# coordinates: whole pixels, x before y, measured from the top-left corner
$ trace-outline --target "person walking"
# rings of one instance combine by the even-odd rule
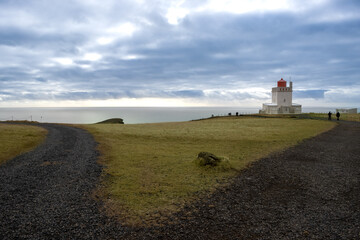
[[[331,120],[331,115],[332,115],[331,111],[329,111],[328,116],[328,120]]]
[[[339,121],[340,113],[338,112],[336,113],[337,121]]]

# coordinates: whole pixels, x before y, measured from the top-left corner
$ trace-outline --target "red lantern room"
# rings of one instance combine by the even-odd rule
[[[281,80],[278,81],[277,84],[278,82],[278,87],[286,87],[286,83],[288,83],[284,80],[283,79],[282,77]]]

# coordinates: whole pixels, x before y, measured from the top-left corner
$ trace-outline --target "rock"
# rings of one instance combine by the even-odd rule
[[[209,165],[212,166],[216,166],[221,162],[221,158],[218,157],[211,153],[207,152],[200,152],[197,159],[200,166],[205,166]]]

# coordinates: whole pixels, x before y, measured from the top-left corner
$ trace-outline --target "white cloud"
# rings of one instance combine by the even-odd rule
[[[140,59],[144,58],[144,56],[138,55],[126,55],[121,58],[124,60],[131,60]]]
[[[55,62],[65,66],[71,65],[73,64],[73,60],[69,58],[54,58],[51,60],[55,61]]]
[[[123,38],[130,37],[139,29],[135,24],[128,22],[126,22],[106,29],[106,30],[100,33],[100,37],[97,38],[96,41],[99,45],[106,45],[111,44],[117,40],[119,38]]]
[[[227,12],[239,14],[252,12],[267,11],[283,10],[287,10],[291,7],[288,0],[244,0],[240,1],[236,0],[210,0],[206,5],[202,7],[202,10],[207,10],[217,12]]]
[[[80,64],[78,65],[80,68],[87,69],[91,69],[92,66],[88,64]]]
[[[99,43],[101,45],[107,45],[112,43],[113,41],[114,43],[115,38],[113,37],[101,37],[97,39],[97,43]]]
[[[166,17],[168,21],[169,24],[176,25],[180,22],[180,20],[184,18],[189,12],[190,11],[184,8],[169,8],[167,12]]]
[[[97,53],[86,53],[83,58],[83,60],[92,61],[97,61],[101,59],[102,57],[103,56]]]
[[[224,12],[236,14],[257,13],[262,13],[279,11],[296,12],[303,12],[311,9],[321,7],[331,0],[314,0],[307,2],[308,1],[290,0],[209,0],[201,4],[196,4],[196,7],[191,7],[193,3],[189,1],[179,1],[177,2],[167,9],[166,18],[170,24],[178,24],[183,18],[192,13],[199,12]],[[190,7],[185,8],[184,5],[189,5]]]
[[[205,4],[200,4],[196,7],[184,7],[186,2],[183,0],[181,1],[176,1],[168,8],[165,16],[169,24],[176,25],[180,23],[180,21],[188,15],[197,12],[224,12],[236,14],[242,14],[256,12],[283,11],[288,11],[295,12],[304,11],[311,7],[318,6],[328,0],[315,0],[310,4],[304,3],[303,1],[289,0],[223,0],[210,0],[203,3]]]
[[[137,29],[136,25],[132,24],[134,23],[126,22],[107,29],[107,32],[111,34],[115,34],[112,36],[123,37],[128,37],[132,36]]]

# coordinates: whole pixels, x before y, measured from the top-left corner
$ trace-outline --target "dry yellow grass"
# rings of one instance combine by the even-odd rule
[[[122,125],[89,125],[83,126],[92,133],[100,144],[99,148],[103,155],[102,162],[105,166],[103,182],[105,188],[101,190],[107,199],[108,207],[128,223],[138,223],[149,220],[160,212],[170,213],[177,210],[184,203],[205,192],[211,191],[220,183],[224,183],[251,162],[274,152],[296,144],[306,138],[312,137],[333,127],[334,123],[325,121],[311,120],[259,118],[244,118],[226,117],[200,121],[146,124]],[[229,159],[229,165],[214,167],[200,167],[193,162],[200,151],[206,151],[225,158]]]
[[[5,161],[13,158],[16,156],[31,150],[43,141],[47,133],[45,129],[38,127],[32,126],[18,125],[0,124],[0,164],[5,162]]]

